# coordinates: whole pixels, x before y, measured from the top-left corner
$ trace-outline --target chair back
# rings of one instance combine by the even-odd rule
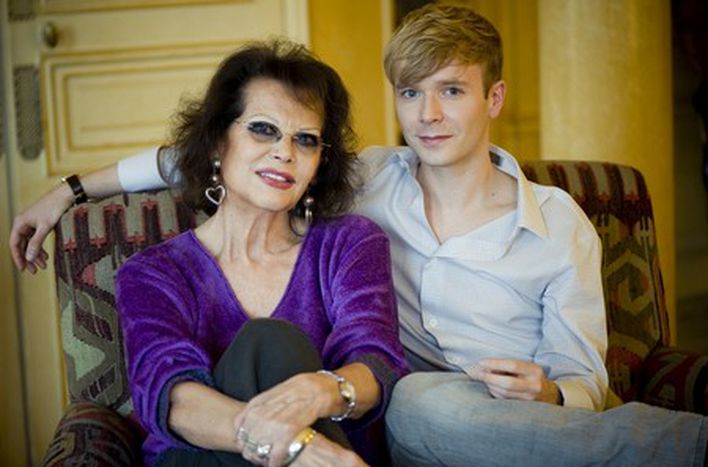
[[[168,189],[155,192],[122,194],[100,201],[83,204],[72,208],[63,215],[55,230],[55,265],[63,344],[67,373],[68,388],[71,402],[90,401],[113,409],[125,416],[132,414],[133,409],[125,369],[122,334],[115,307],[114,282],[117,270],[129,256],[149,246],[173,237],[183,231],[193,227],[206,218],[203,214],[197,215]]]

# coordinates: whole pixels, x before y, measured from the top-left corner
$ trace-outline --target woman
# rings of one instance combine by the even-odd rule
[[[249,44],[225,60],[214,77],[202,102],[182,112],[172,145],[182,154],[178,163],[185,200],[213,214],[202,226],[132,256],[118,272],[116,298],[124,333],[128,373],[135,409],[148,434],[144,447],[146,465],[245,465],[247,461],[263,465],[302,465],[359,464],[363,461],[346,448],[350,446],[369,462],[379,463],[383,439],[375,436],[377,421],[382,417],[394,382],[407,371],[398,335],[387,238],[376,225],[362,217],[341,215],[351,203],[354,159],[347,93],[335,71],[312,57],[303,47],[284,42]]]

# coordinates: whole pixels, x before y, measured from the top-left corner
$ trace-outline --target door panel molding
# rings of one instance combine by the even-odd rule
[[[26,0],[9,0],[8,5],[8,18],[10,22],[27,21],[35,18],[36,14],[36,6],[35,2]]]
[[[94,11],[106,11],[120,9],[143,9],[161,7],[168,7],[186,5],[203,5],[223,3],[248,3],[249,0],[99,0],[39,0],[39,10],[41,14],[64,13],[76,13]]]
[[[82,54],[66,54],[46,58],[42,63],[43,97],[47,139],[47,173],[52,176],[84,171],[88,168],[103,166],[139,149],[164,143],[169,121],[180,99],[197,97],[201,95],[216,67],[226,54],[232,50],[233,43],[204,47],[111,50],[102,53]]]
[[[39,86],[38,69],[33,65],[21,65],[13,68],[13,78],[15,98],[15,111],[17,138],[17,142],[21,157],[26,160],[34,160],[41,154],[43,143],[41,121],[41,109],[39,95]]]

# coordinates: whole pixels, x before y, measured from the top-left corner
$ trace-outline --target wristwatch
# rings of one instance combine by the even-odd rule
[[[78,176],[76,174],[60,178],[62,182],[67,184],[70,188],[74,196],[74,205],[77,205],[86,202],[88,199],[87,195],[83,187]]]
[[[326,370],[320,370],[316,373],[328,375],[337,381],[340,395],[348,407],[342,414],[330,417],[331,421],[339,422],[350,417],[356,406],[356,392],[354,386],[345,378],[334,372]]]

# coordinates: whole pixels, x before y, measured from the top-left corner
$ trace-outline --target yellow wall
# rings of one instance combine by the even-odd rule
[[[540,147],[540,133],[539,124],[540,120],[539,93],[537,0],[469,0],[465,2],[494,24],[502,38],[504,62],[503,67],[503,78],[507,84],[507,96],[503,111],[492,127],[492,141],[508,150],[517,157],[524,160],[533,160],[541,158]]]
[[[608,161],[630,165],[640,170],[644,176],[652,199],[660,262],[672,331],[676,330],[675,225],[673,158],[673,118],[670,8],[668,2],[659,0],[591,1],[539,0],[539,31],[541,126],[541,150],[543,158],[564,158]]]
[[[322,60],[331,65],[339,72],[352,96],[354,125],[360,138],[360,148],[375,144],[395,144],[395,130],[392,106],[392,98],[383,70],[383,44],[387,40],[392,22],[392,2],[385,0],[366,0],[348,1],[310,0],[310,34],[311,48]]]

